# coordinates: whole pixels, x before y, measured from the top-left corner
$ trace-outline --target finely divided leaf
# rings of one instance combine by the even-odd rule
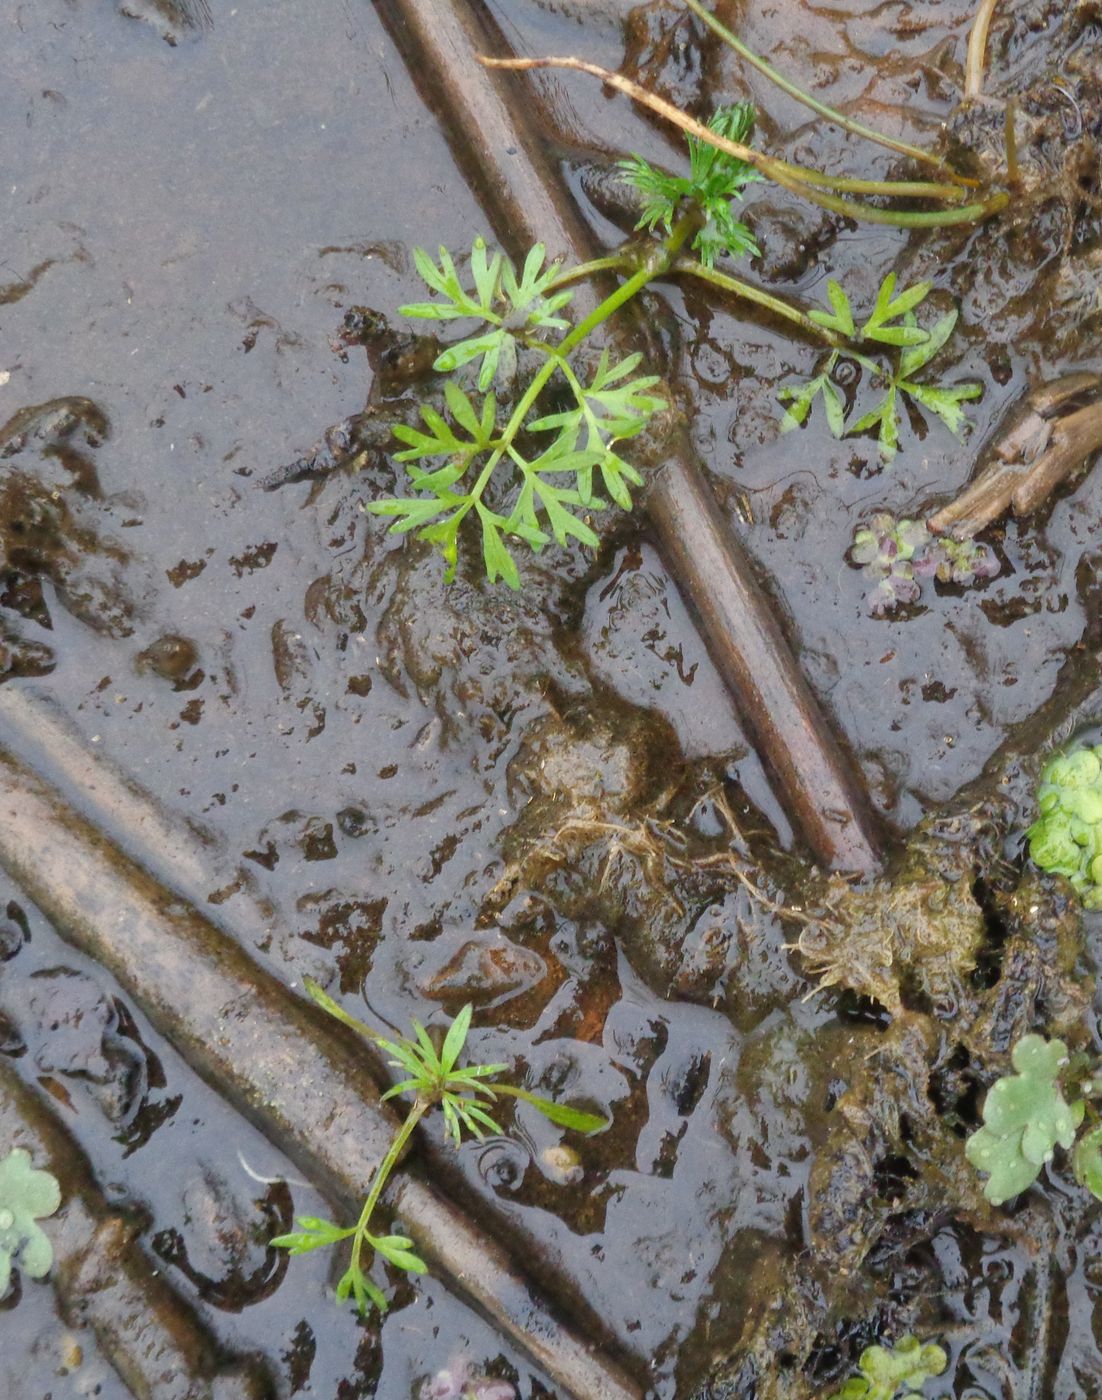
[[[431,290],[439,293],[445,300],[438,302],[413,303],[399,307],[400,313],[410,318],[445,320],[472,317],[499,322],[499,318],[493,313],[489,298],[481,297],[476,301],[464,290],[452,259],[446,248],[440,247],[440,267],[436,266],[426,251],[418,247],[413,250],[416,267],[422,279]]]
[[[292,1232],[275,1237],[268,1242],[271,1246],[286,1249],[290,1254],[297,1255],[334,1244],[355,1234],[355,1228],[344,1228],[316,1217],[297,1217],[296,1222],[301,1228],[299,1232]]]

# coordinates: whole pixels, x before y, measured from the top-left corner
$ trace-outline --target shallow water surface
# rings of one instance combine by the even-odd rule
[[[523,1111],[508,1136],[422,1154],[432,1177],[500,1232],[515,1231],[534,1273],[579,1302],[656,1397],[688,1396],[713,1373],[717,1395],[753,1395],[722,1364],[807,1246],[809,1175],[856,1044],[883,1020],[875,1005],[812,990],[785,946],[790,935],[736,884],[662,863],[668,855],[788,854],[766,880],[776,893],[804,855],[687,610],[637,515],[612,529],[595,559],[544,559],[517,597],[467,572],[445,590],[438,559],[385,535],[360,502],[391,485],[376,467],[265,491],[259,483],[365,404],[371,372],[329,344],[353,304],[391,316],[420,295],[410,245],[464,249],[489,226],[374,8],[364,1],[11,0],[0,8],[0,424],[51,400],[80,399],[70,437],[4,435],[3,644],[12,686],[63,714],[88,745],[210,838],[209,910],[290,986],[311,975],[375,1025],[442,1024],[468,999],[477,1007],[471,1052],[610,1112],[613,1128],[577,1145],[581,1174],[562,1182],[547,1155],[562,1133]],[[1054,191],[981,229],[919,238],[846,222],[758,184],[745,203],[766,255],[747,271],[777,293],[819,302],[834,275],[863,306],[889,271],[934,278],[939,302],[962,307],[948,378],[985,384],[963,444],[939,424],[904,423],[901,454],[884,470],[869,436],[835,442],[816,408],[806,429],[779,436],[776,389],[814,371],[819,352],[769,319],[671,287],[654,310],[691,398],[694,440],[816,692],[852,752],[893,839],[954,798],[1093,653],[1100,480],[1066,491],[1039,524],[1008,523],[992,534],[1000,575],[971,589],[928,583],[919,604],[889,618],[868,615],[863,576],[846,561],[856,523],[876,509],[912,516],[965,484],[985,436],[1034,379],[1097,365],[1101,223],[1097,178],[1071,201],[1051,170]],[[263,1356],[280,1395],[418,1397],[440,1371],[508,1379],[523,1398],[555,1393],[530,1363],[434,1278],[394,1281],[387,1319],[361,1321],[332,1302],[333,1264],[323,1253],[289,1260],[264,1246],[292,1217],[330,1209],[274,1146],[190,1070],[102,969],[72,950],[5,876],[0,891],[18,952],[0,965],[0,1046],[21,1078],[50,1095],[110,1198],[141,1209],[143,1243],[229,1351]],[[932,142],[957,108],[971,2],[800,5],[720,6],[748,42],[835,102],[917,142]],[[753,97],[763,146],[828,168],[883,175],[892,158],[826,130],[660,3],[497,0],[492,14],[519,52],[574,52],[633,71],[698,108]],[[923,1245],[876,1262],[881,1324],[909,1315],[899,1299],[943,1280],[942,1329],[964,1383],[993,1400],[1021,1373],[1016,1330],[1035,1282],[1020,1244],[931,1217]],[[618,240],[616,222],[585,194],[592,163],[633,149],[675,166],[678,142],[589,79],[541,75],[549,137],[598,237]],[[47,1285],[28,1282],[0,1308],[0,1391],[16,1400],[128,1394],[83,1330],[81,1363],[65,1370],[70,1324],[56,1316]],[[1011,0],[991,42],[995,81],[1029,89],[1058,50],[1068,86],[1099,57],[1100,30],[1087,5],[1072,38],[1063,6]],[[1102,1396],[1090,1313],[1099,1283],[1082,1228],[1060,1245],[1059,1397]],[[877,1328],[859,1289],[828,1318],[814,1373],[827,1386]],[[1067,141],[1097,142],[1102,113],[1088,106]],[[9,526],[47,520],[33,549]]]

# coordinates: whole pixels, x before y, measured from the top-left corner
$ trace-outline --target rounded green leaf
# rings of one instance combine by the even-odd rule
[[[1078,871],[1081,859],[1080,850],[1072,835],[1071,819],[1060,811],[1051,811],[1032,825],[1028,833],[1031,859],[1043,870],[1070,876]]]
[[[1062,795],[1061,807],[1072,816],[1092,826],[1102,821],[1102,788],[1093,786],[1067,789]]]
[[[0,1163],[0,1295],[7,1291],[13,1261],[32,1278],[42,1278],[51,1268],[53,1252],[48,1238],[35,1222],[54,1213],[61,1205],[61,1192],[56,1178],[48,1172],[34,1169],[28,1151],[16,1147]]]
[[[1042,774],[1043,781],[1062,787],[1081,788],[1097,783],[1102,772],[1102,762],[1093,749],[1082,748],[1052,758]]]

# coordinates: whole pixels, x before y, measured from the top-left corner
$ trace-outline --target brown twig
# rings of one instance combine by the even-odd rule
[[[1001,423],[994,441],[981,458],[981,466],[968,486],[956,499],[930,517],[928,527],[935,533],[951,532],[956,539],[970,539],[1011,508],[1019,518],[1034,513],[1073,472],[1102,447],[1102,376],[1087,372],[1070,375],[1036,390]]]

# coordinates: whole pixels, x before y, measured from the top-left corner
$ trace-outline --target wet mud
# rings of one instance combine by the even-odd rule
[[[875,511],[920,518],[957,497],[1027,389],[1099,367],[1102,295],[1102,29],[1095,4],[1005,0],[991,23],[983,101],[961,103],[971,3],[716,6],[748,43],[830,102],[905,139],[950,150],[983,176],[1003,169],[1008,100],[1019,168],[1010,209],[981,227],[920,234],[856,225],[763,183],[749,187],[745,214],[764,250],[746,274],[776,293],[819,304],[831,275],[864,307],[887,272],[933,279],[937,304],[962,310],[946,373],[985,385],[965,441],[916,417],[886,469],[870,436],[835,441],[816,411],[802,431],[779,435],[777,389],[815,371],[821,352],[768,315],[671,283],[648,292],[647,318],[684,394],[692,443],[812,689],[856,764],[886,849],[884,873],[858,884],[812,860],[641,514],[605,516],[596,554],[548,552],[524,565],[522,593],[489,588],[471,566],[448,588],[427,548],[389,538],[360,505],[396,485],[386,426],[438,392],[427,346],[396,313],[420,294],[410,246],[463,248],[494,224],[377,8],[361,0],[237,0],[45,0],[0,14],[0,150],[7,179],[0,264],[0,683],[0,747],[25,757],[116,845],[223,931],[278,992],[313,978],[380,1029],[437,1026],[473,1002],[472,1055],[513,1065],[519,1083],[609,1112],[611,1128],[580,1140],[519,1109],[506,1134],[446,1151],[432,1122],[410,1156],[411,1172],[514,1253],[570,1323],[591,1334],[654,1400],[804,1400],[833,1393],[867,1344],[911,1331],[945,1345],[951,1367],[927,1394],[1096,1400],[1102,1393],[1099,1208],[1058,1163],[1009,1210],[988,1205],[962,1145],[1018,1037],[1036,1028],[1097,1053],[1099,919],[1026,861],[1023,839],[1044,754],[1102,717],[1097,579],[1102,477],[1078,469],[1029,517],[1003,516],[982,532],[1000,570],[968,587],[928,580],[916,604],[871,617],[852,534]],[[0,875],[0,1051],[13,1094],[34,1094],[92,1165],[74,1173],[104,1218],[122,1218],[209,1350],[205,1377],[245,1356],[283,1397],[543,1397],[567,1393],[437,1269],[416,1281],[375,1270],[391,1309],[362,1321],[333,1303],[336,1266],[323,1252],[289,1260],[266,1244],[297,1215],[330,1215],[343,1190],[247,1099],[242,1067],[198,1073],[171,1020],[91,944],[75,946],[28,848],[22,881]],[[680,4],[525,0],[487,10],[518,53],[582,53],[705,115],[719,102],[754,100],[760,144],[790,159],[872,177],[903,169],[890,155],[825,126],[718,45]],[[541,158],[564,177],[593,238],[613,247],[633,221],[609,164],[629,150],[680,170],[679,139],[582,75],[539,73]],[[16,1400],[129,1394],[98,1329],[46,1284],[24,1279],[0,1304],[0,1391]],[[82,753],[141,784],[158,804],[144,831]]]

